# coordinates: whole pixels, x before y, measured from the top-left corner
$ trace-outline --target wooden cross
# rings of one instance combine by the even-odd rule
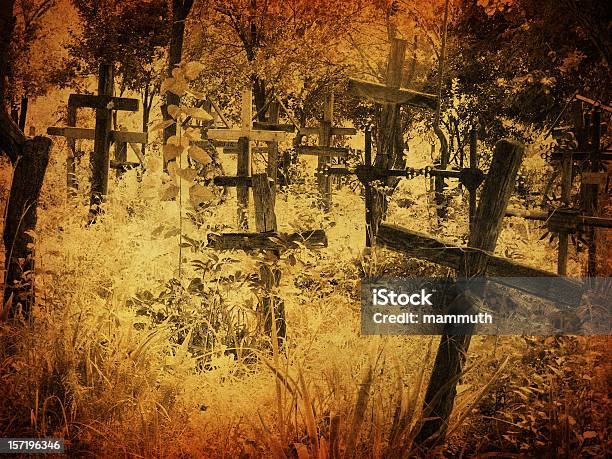
[[[318,156],[317,178],[318,188],[321,201],[321,205],[324,211],[329,211],[331,207],[331,182],[329,174],[325,174],[324,171],[329,165],[332,157],[343,158],[348,158],[349,149],[345,148],[332,147],[332,137],[339,135],[354,135],[358,132],[353,128],[347,128],[334,126],[334,94],[326,95],[324,103],[324,109],[323,118],[320,123],[319,127],[304,127],[300,128],[300,133],[304,135],[318,135],[318,146],[300,146],[296,149],[298,154],[303,155]]]
[[[454,268],[462,279],[490,275],[498,277],[510,276],[507,280],[508,285],[513,285],[513,277],[555,277],[553,273],[525,266],[504,258],[493,256],[502,221],[522,158],[524,146],[516,142],[503,140],[496,145],[490,169],[484,184],[471,233],[468,247],[451,246],[429,236],[391,225],[381,224],[377,236],[377,245],[400,251],[409,256]],[[429,414],[416,438],[417,443],[436,441],[443,438],[456,394],[456,386],[462,371],[471,335],[455,336],[446,327],[441,339],[425,398],[425,409]],[[449,307],[459,315],[476,308],[474,301],[467,295],[459,295]],[[542,291],[541,285],[532,286],[521,283],[520,288],[538,297],[555,298],[556,292]],[[567,291],[580,298],[583,285],[569,278],[560,278]]]
[[[348,91],[360,97],[366,98],[383,105],[383,109],[378,133],[379,141],[379,146],[375,162],[376,167],[381,170],[392,169],[395,165],[391,163],[392,158],[391,154],[395,147],[394,133],[399,127],[398,108],[401,104],[430,109],[436,109],[437,96],[401,87],[405,60],[406,40],[392,39],[387,65],[386,79],[385,84],[368,82],[356,79],[349,79]],[[387,195],[382,191],[371,189],[369,192],[366,188],[366,193],[372,193],[371,220],[370,234],[375,241],[377,229],[383,219],[387,208]],[[393,183],[385,183],[384,184],[392,187]]]
[[[92,180],[91,191],[91,213],[95,214],[104,197],[108,192],[108,176],[110,161],[109,151],[111,142],[122,143],[138,143],[145,144],[147,140],[147,133],[119,131],[115,131],[111,129],[113,111],[139,111],[139,99],[114,97],[113,78],[113,66],[109,64],[101,64],[99,68],[98,83],[98,95],[88,95],[74,94],[70,95],[68,105],[68,127],[49,127],[46,132],[50,135],[63,136],[67,138],[70,151],[67,163],[67,183],[69,190],[69,194],[73,194],[77,186],[75,171],[75,139],[81,139],[94,140],[94,151],[91,157]],[[96,118],[95,129],[75,128],[77,108],[95,108]]]
[[[252,187],[255,210],[255,224],[257,233],[236,233],[208,234],[208,247],[218,250],[240,250],[249,251],[262,250],[278,261],[281,251],[302,246],[313,248],[327,247],[327,238],[324,230],[314,230],[289,234],[280,234],[277,230],[277,221],[274,208],[275,201],[272,189],[273,183],[264,172],[248,177],[241,176],[235,177],[215,177],[215,183],[227,186]],[[280,345],[286,334],[284,303],[273,291],[280,285],[281,273],[274,262],[272,265],[262,264],[260,268],[260,279],[264,292],[260,305],[263,314],[265,332],[273,339],[277,339]]]
[[[612,161],[612,152],[601,149],[601,132],[602,128],[601,115],[602,110],[610,112],[610,107],[577,94],[574,99],[593,108],[590,118],[585,109],[573,111],[573,128],[559,127],[552,129],[553,135],[562,144],[562,148],[552,153],[551,159],[561,164],[561,198],[562,208],[550,210],[544,220],[543,213],[529,213],[512,211],[512,215],[529,219],[546,221],[549,231],[559,234],[557,272],[563,276],[567,271],[568,245],[568,234],[575,233],[579,226],[587,229],[588,249],[587,276],[596,277],[596,256],[597,248],[594,228],[609,227],[609,219],[597,217],[599,205],[598,201],[599,189],[605,185],[607,173],[601,171],[603,161]],[[588,161],[588,170],[581,173],[581,191],[585,207],[582,212],[570,207],[574,163]]]
[[[268,130],[257,130],[253,129],[252,120],[252,89],[246,89],[242,93],[241,127],[238,129],[208,129],[207,134],[208,138],[213,140],[228,141],[238,140],[237,177],[249,177],[251,174],[251,141],[279,142],[287,140],[288,133],[284,131]],[[247,213],[249,198],[247,186],[240,184],[237,188],[238,207],[237,212],[239,228],[248,229],[248,223]]]

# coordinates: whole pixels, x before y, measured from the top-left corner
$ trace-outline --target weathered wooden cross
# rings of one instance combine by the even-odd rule
[[[323,117],[320,123],[319,127],[301,127],[299,130],[302,135],[318,135],[318,146],[299,146],[297,149],[297,154],[314,156],[318,156],[317,176],[318,190],[319,190],[321,206],[325,212],[330,210],[332,201],[331,194],[331,183],[330,176],[324,172],[331,162],[331,157],[343,158],[347,158],[349,153],[349,148],[332,147],[332,136],[351,136],[357,133],[356,129],[334,126],[334,95],[330,94],[325,97]]]
[[[506,216],[513,216],[533,220],[544,221],[549,232],[558,234],[559,239],[558,246],[557,271],[559,275],[567,275],[568,249],[568,236],[580,230],[587,229],[588,249],[587,273],[590,278],[596,276],[596,244],[594,228],[612,228],[612,219],[598,216],[598,202],[599,188],[605,185],[607,173],[601,170],[601,162],[612,160],[612,154],[601,149],[601,128],[602,128],[600,107],[612,109],[577,94],[574,99],[595,107],[590,118],[584,110],[573,111],[574,127],[570,132],[567,127],[553,129],[553,134],[562,144],[562,148],[552,153],[551,159],[561,165],[561,207],[551,209],[547,212],[532,212],[510,209],[506,212]],[[587,170],[581,173],[581,190],[584,197],[584,210],[571,207],[571,196],[573,177],[573,169],[576,163],[583,163],[588,162]]]
[[[555,277],[553,273],[525,266],[510,260],[493,255],[508,201],[512,192],[524,149],[523,145],[512,141],[502,140],[496,145],[490,169],[486,178],[470,235],[468,247],[453,246],[426,235],[388,224],[381,224],[377,236],[377,245],[400,251],[409,256],[456,269],[459,278],[468,278],[485,276],[508,277],[507,285],[518,287],[535,296],[552,299],[558,297],[558,292],[543,291],[541,284],[535,283],[531,286],[524,282],[516,286],[512,278],[519,277]],[[425,409],[429,417],[422,425],[416,440],[419,444],[443,439],[456,394],[456,387],[463,368],[471,336],[453,336],[451,328],[445,328],[436,357],[425,398]],[[459,295],[449,307],[454,313],[461,314],[476,309],[475,299],[468,295]],[[574,296],[580,297],[582,290],[581,283],[563,277],[563,286]]]
[[[399,146],[397,140],[400,128],[399,109],[400,105],[407,105],[435,110],[437,96],[401,87],[405,60],[405,54],[407,41],[399,39],[392,39],[387,65],[386,82],[382,84],[353,79],[349,80],[348,91],[360,97],[366,98],[383,105],[382,115],[377,134],[378,140],[378,149],[374,165],[379,170],[397,169],[405,164],[405,160],[398,151]],[[369,199],[366,195],[366,201],[371,200],[371,227],[369,231],[374,239],[379,225],[383,219],[387,208],[387,195],[384,190],[369,188],[365,193],[372,193]],[[384,185],[394,187],[398,178],[388,177],[383,181]]]
[[[139,99],[114,97],[113,78],[113,64],[101,64],[99,68],[98,83],[98,95],[88,95],[74,94],[70,95],[68,105],[68,127],[49,127],[46,132],[50,135],[63,136],[67,138],[70,150],[67,165],[67,183],[70,194],[74,194],[77,184],[75,169],[75,139],[81,139],[94,140],[94,151],[91,157],[92,180],[91,189],[91,204],[92,214],[95,214],[104,197],[108,192],[108,177],[110,162],[110,144],[136,143],[145,144],[147,140],[147,134],[140,132],[112,131],[112,111],[139,111]],[[75,128],[77,108],[95,108],[96,118],[95,129]],[[113,167],[122,167],[126,165],[120,162],[114,162]]]
[[[280,255],[281,251],[304,246],[311,248],[321,248],[327,246],[327,238],[324,230],[313,230],[289,234],[278,233],[276,216],[274,208],[275,201],[272,189],[273,183],[265,172],[251,176],[224,177],[221,181],[215,180],[217,184],[222,183],[226,186],[241,186],[248,190],[248,186],[253,189],[256,233],[232,233],[212,234],[208,235],[208,247],[218,250],[264,251],[274,261],[268,264],[262,263],[260,267],[260,279],[264,292],[260,305],[260,310],[263,314],[265,331],[272,338],[277,338],[279,342],[286,337],[286,329],[284,303],[274,292],[280,284],[281,274],[276,262]]]
[[[288,134],[286,131],[272,130],[253,129],[252,120],[252,90],[248,89],[243,91],[242,96],[241,125],[241,129],[208,129],[207,134],[208,138],[213,140],[228,141],[238,140],[237,177],[248,177],[251,175],[251,141],[277,142],[286,141]],[[238,223],[239,227],[243,229],[248,229],[248,220],[247,215],[249,199],[248,186],[241,183],[237,183],[238,211],[237,209]],[[224,178],[217,177],[221,182]]]

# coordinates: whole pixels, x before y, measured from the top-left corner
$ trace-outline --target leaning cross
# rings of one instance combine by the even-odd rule
[[[208,138],[213,140],[228,141],[233,141],[238,140],[237,177],[249,177],[251,174],[251,147],[250,142],[254,141],[277,142],[285,141],[288,137],[288,133],[284,131],[264,130],[254,130],[252,124],[252,90],[249,89],[242,91],[241,129],[208,129],[207,134]],[[249,198],[248,187],[238,183],[237,191],[238,205],[237,216],[238,214],[238,224],[241,229],[248,229],[248,224],[247,213]]]
[[[92,182],[91,187],[91,215],[97,214],[98,208],[108,191],[108,177],[110,161],[109,151],[111,142],[122,143],[138,143],[145,144],[147,140],[147,133],[137,132],[115,131],[111,129],[113,111],[139,111],[139,99],[113,97],[113,66],[109,64],[101,64],[99,68],[98,85],[98,95],[89,95],[73,94],[69,96],[68,111],[68,127],[49,127],[46,132],[50,135],[63,136],[67,138],[71,152],[67,164],[67,180],[70,194],[73,194],[77,184],[75,175],[74,152],[74,139],[81,139],[94,140],[94,151],[91,157]],[[78,108],[95,108],[96,118],[95,129],[76,128],[76,112]]]

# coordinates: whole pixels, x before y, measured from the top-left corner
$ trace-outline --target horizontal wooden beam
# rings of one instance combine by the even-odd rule
[[[101,109],[108,108],[106,109],[125,111],[138,111],[140,107],[140,103],[139,99],[108,96],[93,95],[71,94],[69,97],[68,105],[72,107]]]
[[[252,187],[252,177],[248,176],[217,176],[213,178],[213,183],[218,186],[233,187],[243,186],[248,187]]]
[[[297,153],[303,155],[317,156],[326,157],[336,157],[347,158],[349,154],[349,149],[340,147],[314,146],[299,146],[297,149]]]
[[[387,248],[399,251],[411,257],[427,261],[457,270],[465,263],[465,254],[479,252],[475,248],[453,246],[430,236],[393,225],[381,224],[377,233],[376,243]],[[513,278],[522,277],[560,277],[551,272],[523,265],[501,257],[490,255],[486,272],[488,276]],[[556,292],[543,292],[540,285],[517,285],[515,281],[508,279],[507,284],[521,289],[536,296],[551,299],[558,300],[560,295]],[[582,283],[568,278],[564,278],[563,286],[571,294],[579,297],[582,293]]]
[[[578,214],[579,215],[568,215],[567,219],[575,218],[578,224],[582,226],[586,226],[606,228],[612,228],[612,218],[598,217],[587,216]],[[515,217],[537,221],[547,221],[550,217],[550,213],[546,212],[531,211],[527,211],[519,209],[508,209],[505,214],[506,217]]]
[[[250,130],[230,129],[209,129],[207,132],[207,137],[211,139],[224,141],[233,140],[237,140],[242,137],[246,137],[251,141],[271,141],[282,142],[288,140],[288,133],[283,131]]]
[[[602,103],[578,94],[576,94],[575,97],[578,100],[586,103],[594,107],[598,107],[609,112],[612,112],[612,107]]]
[[[353,128],[345,127],[332,127],[330,131],[330,135],[336,135],[349,136],[357,134],[357,129]],[[304,135],[317,135],[321,134],[321,128],[317,127],[299,127],[299,132]]]
[[[572,160],[575,161],[582,161],[589,160],[591,156],[592,152],[586,151],[570,151]],[[603,161],[612,161],[612,152],[604,150],[599,153],[599,159]],[[552,160],[559,161],[563,160],[564,156],[564,152],[560,151],[556,151],[552,153],[551,158]]]
[[[95,129],[87,128],[65,127],[47,127],[47,134],[57,136],[62,136],[68,138],[74,139],[95,140]],[[139,143],[143,144],[147,142],[147,133],[141,132],[115,131],[111,131],[110,135],[111,141],[121,143]]]
[[[355,175],[355,172],[343,166],[329,166],[324,169],[321,172],[326,175],[341,176],[346,176]]]
[[[313,249],[327,247],[327,238],[324,230],[310,230],[297,233],[289,234],[280,234],[272,232],[264,233],[234,233],[212,234],[208,234],[208,247],[218,250],[279,250],[294,249],[303,246]]]
[[[257,130],[283,131],[284,132],[291,133],[295,132],[295,126],[292,124],[280,124],[276,123],[262,122],[254,121],[252,124],[253,128]]]
[[[268,147],[252,147],[251,149],[251,153],[262,154],[266,154],[270,151]],[[226,154],[237,154],[241,151],[240,150],[237,146],[233,147],[223,147],[223,153]]]
[[[358,96],[370,99],[378,103],[399,104],[404,104],[433,110],[436,108],[437,96],[409,89],[399,88],[390,88],[382,84],[353,79],[349,79],[348,91]]]

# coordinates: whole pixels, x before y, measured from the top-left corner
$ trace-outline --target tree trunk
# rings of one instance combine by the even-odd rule
[[[6,274],[4,298],[5,303],[12,297],[13,310],[18,303],[27,317],[30,311],[34,301],[33,277],[34,271],[34,256],[32,247],[33,239],[29,233],[35,229],[37,204],[49,159],[51,140],[45,137],[39,136],[25,143],[23,153],[15,167],[4,231],[4,242],[6,249]]]
[[[14,4],[14,0],[5,0],[2,7],[0,9],[0,110],[5,110],[6,83],[6,79],[10,71],[10,66],[11,64],[9,59],[10,47],[15,20],[13,14]]]

